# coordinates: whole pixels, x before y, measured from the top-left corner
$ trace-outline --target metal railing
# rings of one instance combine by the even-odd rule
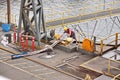
[[[17,16],[19,15],[15,14],[11,14],[11,23],[16,24],[17,22]],[[2,20],[0,22],[7,23],[7,14],[5,14],[1,16],[0,17]]]
[[[112,80],[116,80],[119,76],[120,78],[120,74],[116,75]]]
[[[7,15],[6,14],[1,16],[0,15],[1,21],[0,22],[7,23]]]
[[[116,33],[116,34],[111,35],[105,38],[100,38],[101,37],[93,36],[96,37],[96,39],[100,40],[100,41],[96,42],[96,44],[95,44],[95,51],[94,52],[96,51],[99,55],[102,55],[104,51],[104,52],[110,49],[117,48],[119,44],[120,45],[118,42],[120,41],[120,33]],[[80,46],[79,47],[82,48],[82,46],[79,44]],[[79,37],[81,36],[78,36],[80,42],[80,38]],[[86,35],[86,33],[84,33]],[[89,36],[91,36],[90,34]],[[112,38],[112,40],[110,40]],[[79,34],[79,33],[78,33]],[[114,37],[114,38],[113,38]],[[83,39],[84,40],[84,39]],[[107,48],[106,47],[107,47]],[[106,48],[106,49],[105,49]]]
[[[120,37],[117,36],[120,36],[120,33],[116,33],[116,34],[111,35],[105,38],[100,40],[100,52],[99,50],[100,55],[102,55],[104,50],[103,50],[105,46],[111,45],[111,47],[117,48],[118,46],[118,42],[120,39]],[[104,42],[107,40],[111,41],[107,43]],[[114,39],[112,40],[109,39],[112,38],[114,37]]]
[[[85,10],[81,13],[77,14],[79,15],[69,16],[65,16],[65,14],[70,14],[75,12],[71,10],[68,10],[68,13],[67,11],[63,12],[60,12],[56,13],[58,12],[50,14],[49,14],[45,16],[45,18],[46,22],[46,23],[58,20],[62,20],[61,23],[61,24],[55,26],[51,26],[47,24],[48,28],[47,26],[47,29],[56,28],[60,26],[60,27],[63,26],[63,27],[70,24],[76,24],[74,23],[84,22],[92,20],[94,20],[102,18],[109,17],[117,14],[113,14],[112,11],[114,9],[118,9],[113,7],[115,6],[110,6],[112,7],[108,9],[108,8],[105,10],[101,10],[98,8],[101,6],[104,6],[112,4],[113,5],[120,3],[117,1],[118,2],[114,2],[103,4],[96,5],[99,6],[99,7],[96,7],[97,12],[96,10],[95,13],[94,11],[90,13],[86,12],[83,12],[86,11],[85,8],[88,9],[86,8],[91,8],[89,7],[80,8],[79,7],[80,11]],[[78,21],[68,23],[64,23],[65,19],[70,18],[74,18],[75,17],[79,17]],[[96,13],[93,18],[92,18],[85,20],[81,20],[81,17],[88,14],[92,14],[93,12],[93,14]],[[101,11],[109,11],[109,15],[101,16],[102,17],[97,17],[97,13],[99,12],[103,12]],[[61,16],[58,16],[61,18],[56,18],[54,15],[57,15],[57,14],[61,14]],[[49,15],[52,15],[53,15],[53,17],[51,16],[51,19],[49,20],[46,19],[48,17],[50,17]],[[79,9],[75,9],[76,11]]]
[[[81,16],[93,13],[98,13],[99,12],[111,10],[109,14],[109,15],[113,15],[112,12],[113,9],[116,9],[120,7],[115,7],[116,4],[117,6],[120,2],[120,1],[115,1],[113,2],[103,4],[99,4],[95,6],[88,6],[81,8],[77,8],[73,10],[70,9],[66,11],[61,12],[57,12],[45,15],[46,17],[46,18],[51,16],[51,19],[46,19],[47,22],[53,22],[51,21],[61,20],[62,19],[63,20],[67,18],[70,18],[78,16],[80,17]],[[80,12],[77,12],[78,14],[71,15],[75,12],[78,11]],[[56,18],[55,15],[59,15],[61,17],[59,18],[60,17]],[[103,8],[104,6],[108,7],[104,9]],[[96,20],[96,16],[95,14],[95,18]],[[94,9],[91,11],[89,10]]]
[[[119,6],[116,6],[120,4],[120,1],[114,1],[112,2],[103,4],[99,4],[94,6],[87,6],[80,8],[73,9],[70,7],[67,8],[68,10],[60,12],[54,12],[53,9],[46,9],[45,7],[45,10],[49,10],[51,13],[50,14],[46,14],[45,17],[46,24],[48,22],[50,22],[58,20],[62,20],[61,25],[65,25],[64,22],[65,19],[68,18],[76,17],[80,17],[84,15],[95,13],[98,13],[99,12],[111,10],[108,16],[111,15],[115,15],[113,14],[112,14],[112,10],[115,9],[120,8]],[[11,17],[12,21],[11,22],[16,24],[17,20],[18,14],[12,14],[12,19]],[[95,16],[93,19],[89,19],[92,20],[97,19],[96,14]],[[79,19],[78,22],[83,22],[84,20]],[[58,7],[55,7],[56,9],[60,7]],[[73,4],[71,5],[75,5],[77,4]],[[65,8],[63,7],[61,7],[61,8]],[[75,13],[76,11],[77,13],[78,14]]]
[[[113,74],[111,71],[111,69],[116,69],[114,70],[120,71],[120,68],[116,67],[115,66],[111,64],[111,61],[117,64],[120,64],[120,62],[116,60],[111,60],[111,58],[116,57],[115,55],[111,57],[108,59],[108,61],[107,74],[115,78],[111,79],[114,80],[118,78],[119,77],[120,77],[120,74]],[[119,78],[119,79],[120,79],[120,78]]]

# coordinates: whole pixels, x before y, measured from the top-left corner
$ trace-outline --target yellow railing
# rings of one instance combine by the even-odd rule
[[[11,19],[11,23],[16,24],[17,22],[17,18],[16,20],[17,15],[15,14],[11,14],[11,18],[9,19]],[[0,16],[0,18],[2,21],[0,22],[7,23],[7,14]]]
[[[97,36],[93,36],[97,38],[95,39],[101,40],[99,41],[95,44],[96,48],[96,50],[94,51],[96,51],[100,54],[98,55],[102,55],[104,51],[105,51],[112,48],[117,48],[118,46],[119,45],[120,45],[118,42],[119,40],[120,42],[120,33],[116,33],[116,34],[111,35],[105,38],[101,38]],[[83,34],[87,35],[87,33],[77,33],[79,34]],[[78,36],[78,40],[80,41],[80,37],[82,36]],[[79,47],[82,48],[81,44]],[[91,36],[93,35],[88,35]],[[114,37],[114,38],[113,39],[113,37]],[[83,39],[84,41],[84,38]],[[113,40],[110,40],[111,39]],[[106,49],[105,50],[105,48],[106,48]]]
[[[66,18],[79,17],[81,18],[81,16],[93,13],[96,13],[104,11],[111,10],[108,16],[114,15],[112,13],[112,9],[120,8],[118,5],[120,4],[120,1],[113,1],[113,2],[102,4],[98,4],[94,6],[86,6],[81,8],[77,8],[73,10],[71,7],[71,5],[67,7],[68,10],[60,12],[54,12],[54,9],[50,9],[48,8],[46,9],[45,7],[45,10],[49,10],[50,12],[50,14],[46,14],[45,17],[46,24],[48,22],[50,22],[58,20],[62,20],[61,24],[62,26],[67,24],[64,23],[64,21]],[[12,18],[11,19],[12,21],[10,22],[15,23],[17,22],[16,16],[19,16],[16,14],[12,14]],[[98,14],[96,14],[94,18],[88,20],[92,20],[97,19],[96,15]],[[83,20],[79,19],[78,22],[82,22],[87,20]],[[55,7],[56,9],[59,8],[65,8],[63,7],[58,6],[60,7]],[[77,4],[72,4],[72,6],[75,5]],[[104,8],[105,6],[105,10]],[[92,12],[91,10],[92,8]],[[78,13],[75,13],[76,12]]]
[[[6,23],[7,21],[7,15],[6,14],[1,16],[0,15],[0,19],[3,21],[0,22]]]
[[[108,59],[108,65],[107,70],[107,74],[115,78],[111,79],[114,80],[118,77],[120,77],[120,74],[113,74],[111,71],[111,69],[116,69],[114,70],[120,71],[120,68],[115,67],[111,62],[113,62],[117,64],[120,64],[120,62],[115,60],[112,60],[110,59],[116,56],[112,56],[112,57]]]
[[[55,18],[55,16],[54,15],[57,15],[57,12],[55,14],[48,14],[48,15],[47,14],[45,19],[46,19],[46,24],[47,22],[56,21],[56,20],[62,20],[60,25],[56,25],[56,26],[50,26],[50,25],[46,25],[49,26],[49,30],[50,28],[57,28],[58,26],[68,25],[68,24],[75,24],[75,23],[79,23],[79,22],[85,22],[85,21],[89,21],[89,20],[96,20],[98,17],[95,16],[97,15],[98,12],[100,12],[100,10],[97,11],[95,12],[94,13],[97,13],[94,15],[94,18],[88,19],[87,20],[81,20],[81,16],[86,15],[86,14],[91,14],[87,12],[87,13],[85,13],[83,12],[84,14],[79,14],[75,16],[65,16],[65,14],[71,14],[71,13],[74,13],[74,11],[70,10],[68,12],[59,12],[58,14],[61,14],[61,17],[60,18]],[[64,21],[66,18],[79,17],[79,20],[75,22],[67,23],[65,24]],[[111,10],[110,12],[109,15],[103,16],[99,18],[104,18],[115,14],[112,14],[112,10],[113,8],[107,9],[107,10],[101,10],[101,13],[103,11]],[[47,17],[50,17],[49,15],[53,15],[54,17],[53,19],[48,20],[46,19]],[[108,5],[108,3],[107,4],[102,4],[97,6],[103,6],[103,5]],[[115,5],[117,2],[112,2],[111,4],[114,4]],[[85,9],[84,8],[82,9],[82,8],[78,8],[85,11]],[[85,7],[86,9],[87,7]],[[77,9],[75,9],[77,11]],[[109,3],[110,4],[110,3]],[[97,8],[97,7],[96,7]],[[92,13],[93,13],[93,12]],[[48,28],[48,27],[47,28]]]
[[[120,74],[116,75],[112,80],[116,80],[119,76],[120,78]]]
[[[105,46],[112,45],[114,46],[111,46],[117,48],[118,44],[118,42],[120,39],[120,37],[117,36],[120,36],[120,33],[116,33],[116,34],[111,35],[103,39],[101,39],[100,44],[100,51],[99,52],[102,56],[102,54],[104,50],[103,50]],[[107,41],[109,40],[111,42],[105,43],[103,42]],[[114,40],[110,40],[108,39],[113,38],[114,36]]]
[[[11,22],[15,24],[17,23],[17,16],[19,15],[15,14],[11,14]]]
[[[83,15],[91,14],[91,13],[97,13],[103,11],[111,10],[111,12],[109,13],[109,15],[114,15],[112,14],[112,9],[116,9],[116,7],[113,6],[116,5],[120,3],[120,1],[115,1],[115,2],[105,3],[105,4],[99,4],[95,6],[87,6],[82,8],[77,8],[77,9],[72,10],[71,9],[63,12],[55,12],[55,13],[47,14],[46,16],[49,17],[49,16],[53,16],[54,17],[53,19],[46,20],[47,22],[55,21],[55,20],[60,20],[61,18],[54,19],[55,18],[54,16],[59,14],[62,17],[64,16],[64,19],[68,18],[75,17],[75,16],[83,16]],[[79,11],[78,14],[76,14],[72,16],[71,14],[73,14],[75,11]],[[106,6],[107,8],[103,9],[104,6]],[[90,11],[92,8],[94,11]],[[65,14],[68,14],[68,15],[65,15]],[[117,7],[118,8],[118,7]],[[94,9],[93,8],[94,8]]]

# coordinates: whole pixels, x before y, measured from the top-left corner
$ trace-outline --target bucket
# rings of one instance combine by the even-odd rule
[[[9,32],[10,30],[10,24],[2,24],[2,30],[5,32]]]

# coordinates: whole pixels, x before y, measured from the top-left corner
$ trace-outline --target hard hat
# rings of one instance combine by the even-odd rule
[[[72,38],[68,37],[70,38],[66,38],[67,43],[68,42],[72,42]]]
[[[64,31],[67,31],[68,28],[66,27],[64,27]]]

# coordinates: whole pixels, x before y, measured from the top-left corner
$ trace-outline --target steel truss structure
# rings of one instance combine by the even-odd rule
[[[45,37],[46,33],[47,34],[44,20],[44,16],[43,9],[42,0],[21,0],[20,14],[19,17],[18,31],[17,35],[19,36],[19,34],[21,31],[21,27],[23,26],[24,31],[25,35],[27,31],[30,35],[32,32],[32,35],[34,35],[38,42],[38,45],[40,45],[40,42],[41,38]],[[19,43],[19,38],[18,41]]]

